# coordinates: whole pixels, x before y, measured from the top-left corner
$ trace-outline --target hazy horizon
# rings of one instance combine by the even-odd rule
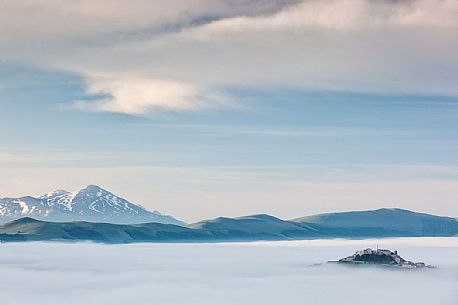
[[[381,209],[399,209],[403,210],[403,208],[397,207],[383,206],[379,206],[381,207],[376,207],[371,209],[349,210],[342,209],[342,210],[323,211],[319,212],[297,215],[289,218],[285,218],[278,215],[265,213],[261,211],[256,213],[248,214],[232,214],[232,213],[221,215],[213,215],[215,216],[210,218],[194,219],[190,221],[187,221],[183,219],[177,219],[189,223],[201,221],[219,217],[241,217],[254,215],[259,214],[265,214],[269,215],[285,220],[290,220],[306,216],[312,216],[320,214],[333,213],[347,212],[362,211],[371,211]],[[418,213],[423,213],[440,216],[450,217],[454,218],[458,218],[453,215],[445,215],[435,214],[427,211],[415,210],[409,210]],[[31,196],[37,198],[47,195],[43,193],[35,196],[29,195],[21,195],[16,198],[27,196]],[[83,187],[70,193],[74,194],[85,187]],[[62,190],[65,191],[69,191],[59,188],[52,191],[58,191]],[[144,207],[148,209],[148,208],[139,203],[131,202]],[[287,212],[291,215],[294,211],[291,210]],[[6,197],[0,197],[0,199]],[[128,198],[122,198],[128,200]],[[168,213],[163,215],[169,215]],[[103,188],[101,186],[96,186]],[[152,209],[148,211],[153,211]],[[169,216],[174,216],[173,214]],[[106,190],[111,191],[112,190]]]

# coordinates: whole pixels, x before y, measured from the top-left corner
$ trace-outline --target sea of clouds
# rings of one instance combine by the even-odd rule
[[[356,241],[334,240],[209,244],[154,244],[108,245],[85,243],[68,244],[60,243],[30,243],[0,244],[0,303],[9,305],[40,304],[90,305],[95,304],[230,304],[311,304],[316,305],[351,304],[458,305],[458,238],[403,238],[401,239],[363,240]],[[326,264],[314,265],[346,256],[361,248],[377,246],[396,250],[407,259],[437,265],[439,269],[421,270],[389,270],[373,267],[350,267]]]

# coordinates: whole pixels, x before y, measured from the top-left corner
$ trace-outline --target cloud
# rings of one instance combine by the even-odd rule
[[[240,0],[146,1],[121,2],[108,5],[106,1],[80,1],[65,5],[59,0],[38,2],[32,1],[6,1],[0,13],[2,24],[0,31],[0,60],[11,60],[77,74],[86,80],[88,93],[102,93],[111,98],[106,100],[79,102],[75,104],[78,109],[121,112],[138,115],[157,109],[188,110],[219,103],[213,93],[232,87],[292,87],[301,89],[355,91],[359,92],[458,95],[456,80],[458,76],[458,43],[455,37],[458,30],[458,4],[455,0],[381,1],[358,0],[336,1],[277,1],[271,0],[249,1]],[[224,99],[231,100],[228,94]]]
[[[9,162],[20,161],[21,159],[21,158],[14,154],[8,153],[0,152],[0,161],[1,163],[5,162]]]
[[[144,114],[152,110],[164,109],[171,110],[190,110],[208,106],[214,107],[219,104],[223,103],[223,99],[213,92],[201,92],[201,89],[189,84],[169,81],[149,79],[123,78],[125,79],[92,79],[88,82],[87,89],[87,93],[92,96],[106,96],[95,101],[77,101],[73,103],[73,108],[81,110],[97,111],[102,112],[115,112],[136,115]]]
[[[263,242],[239,244],[149,244],[113,245],[46,243],[33,243],[1,244],[0,271],[4,279],[0,284],[0,296],[3,302],[10,305],[28,304],[47,305],[62,304],[63,299],[67,305],[80,304],[200,304],[260,304],[271,305],[283,302],[295,304],[310,300],[316,305],[326,305],[339,303],[361,305],[369,303],[376,305],[388,304],[445,305],[455,305],[458,297],[456,290],[458,267],[456,261],[458,250],[456,238],[402,238],[396,239],[343,241],[329,240],[282,242]],[[415,272],[374,268],[352,268],[334,265],[312,266],[310,265],[337,259],[351,254],[358,249],[377,246],[398,250],[406,259],[438,265],[440,269]],[[401,285],[403,293],[398,293]]]
[[[70,51],[64,48],[71,47],[79,49],[85,46],[110,46],[148,39],[159,33],[171,33],[179,31],[184,28],[191,28],[217,19],[230,17],[242,14],[247,16],[274,12],[295,1],[291,0],[191,0],[187,1],[175,0],[164,1],[158,0],[135,0],[127,2],[119,0],[110,1],[106,0],[86,0],[70,3],[64,0],[40,0],[11,1],[7,0],[2,2],[0,35],[9,40],[0,42],[6,54],[23,45],[35,46],[34,50],[22,50],[20,56],[57,47],[64,47],[58,51]],[[46,54],[35,54],[41,57]],[[27,42],[22,40],[27,37]]]
[[[319,28],[340,31],[358,31],[365,30],[369,27],[399,26],[406,25],[414,27],[423,25],[428,26],[435,26],[443,28],[456,27],[458,23],[455,17],[458,9],[458,5],[453,1],[431,1],[427,0],[413,1],[382,1],[374,2],[362,0],[350,0],[346,1],[304,1],[296,5],[287,7],[279,12],[268,16],[240,17],[233,17],[215,21],[201,27],[207,31],[216,33],[225,32],[240,33],[254,31],[269,31],[302,30],[310,28]]]
[[[27,166],[32,165],[37,163],[34,163],[38,161],[36,157],[29,154],[20,154],[16,153],[4,152],[0,151],[0,168],[12,168],[19,165],[23,166]]]

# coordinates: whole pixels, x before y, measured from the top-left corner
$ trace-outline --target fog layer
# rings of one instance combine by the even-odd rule
[[[354,241],[335,240],[321,241],[268,242],[219,244],[150,244],[116,245],[43,243],[0,244],[0,299],[2,304],[14,305],[33,304],[86,304],[256,304],[344,304],[377,304],[458,305],[458,238],[402,238],[396,239]],[[331,265],[313,265],[346,256],[361,248],[377,246],[398,250],[405,259],[420,261],[439,266],[434,270],[386,270],[382,268],[350,267]]]

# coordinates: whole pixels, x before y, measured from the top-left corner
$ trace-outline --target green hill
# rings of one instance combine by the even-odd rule
[[[203,221],[189,225],[190,228],[206,231],[212,236],[217,239],[240,239],[263,240],[263,239],[274,240],[308,238],[318,237],[320,233],[312,228],[292,222],[283,220],[269,215],[261,214],[256,215],[235,218],[229,218],[221,217],[211,220]]]
[[[423,213],[419,213],[401,209],[390,209],[385,208],[371,211],[359,211],[322,214],[294,219],[292,221],[308,226],[311,226],[323,233],[333,236],[351,237],[366,236],[370,237],[383,236],[453,236],[458,234],[458,222],[455,218],[438,216]]]
[[[331,238],[366,238],[399,237],[444,236],[458,236],[458,222],[455,218],[437,216],[398,209],[379,209],[380,210],[321,214],[288,221],[264,214],[232,218],[221,217],[192,224],[186,227],[169,224],[151,223],[127,225],[104,223],[78,222],[51,222],[41,221],[30,218],[24,218],[0,225],[0,241],[89,241],[109,243],[156,242],[250,241],[261,240],[281,240]]]
[[[191,229],[175,225],[155,223],[151,223],[131,225],[124,225],[104,223],[78,222],[67,222],[69,223],[40,221],[30,218],[23,218],[0,226],[0,239],[4,241],[50,240],[85,241],[91,241],[113,243],[124,243],[150,241],[182,241],[205,240],[210,238],[205,232]]]

